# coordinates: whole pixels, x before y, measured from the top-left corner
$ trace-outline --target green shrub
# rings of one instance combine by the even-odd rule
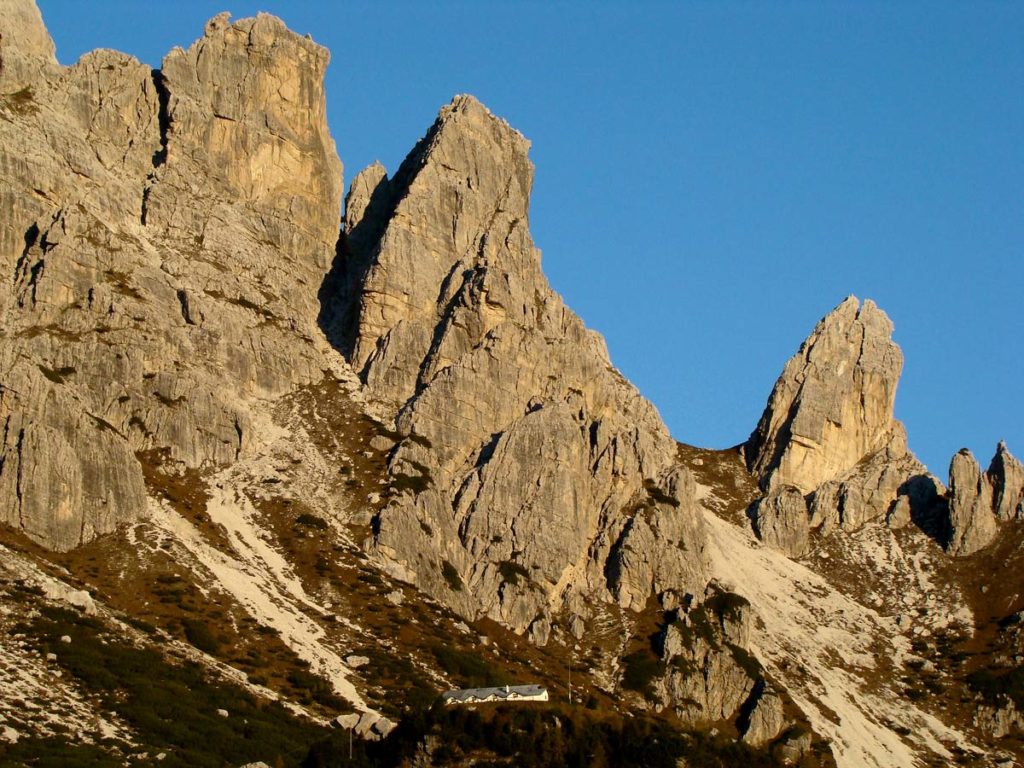
[[[997,704],[1002,697],[1006,697],[1013,701],[1018,708],[1024,708],[1024,667],[1015,667],[1008,670],[1002,670],[990,668],[979,669],[967,675],[966,682],[969,688],[977,693],[989,704]]]
[[[38,112],[39,108],[35,101],[34,92],[31,86],[26,86],[19,90],[11,93],[0,96],[0,110],[7,111],[22,116],[34,114]]]
[[[191,645],[204,652],[211,655],[215,655],[219,652],[221,644],[220,640],[213,634],[205,623],[192,619],[187,618],[182,621],[182,625],[186,638]]]
[[[679,507],[680,503],[678,500],[668,495],[652,480],[644,480],[644,486],[650,499],[656,503],[675,507]]]
[[[478,655],[449,645],[435,644],[429,648],[441,669],[448,674],[457,677],[468,687],[483,687],[510,684],[506,675],[502,670],[494,668]]]
[[[308,513],[301,513],[296,519],[295,524],[298,526],[313,528],[324,530],[329,528],[329,524],[323,519],[315,515]]]

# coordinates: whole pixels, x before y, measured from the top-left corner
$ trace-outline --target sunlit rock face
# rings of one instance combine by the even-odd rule
[[[328,52],[265,15],[231,24],[225,14],[209,22],[204,36],[186,51],[175,49],[157,72],[126,55],[104,50],[86,54],[72,67],[60,68],[34,3],[4,0],[0,17],[0,266],[12,278],[0,290],[4,335],[0,350],[0,518],[52,549],[69,549],[144,513],[145,491],[138,452],[151,450],[190,467],[231,463],[250,442],[248,398],[277,395],[323,376],[325,343],[319,331],[317,291],[335,253],[340,215],[341,167],[326,125],[322,83]]]
[[[902,367],[902,353],[891,339],[892,325],[888,317],[868,299],[861,307],[853,296],[848,298],[822,319],[794,357],[789,360],[775,386],[766,409],[747,446],[748,463],[766,488],[789,484],[806,494],[848,472],[867,456],[903,440],[902,426],[893,419],[894,394]]]
[[[674,444],[654,408],[610,365],[603,340],[570,311],[548,285],[527,227],[532,171],[526,139],[471,97],[459,96],[450,103],[391,180],[376,166],[357,176],[347,206],[348,253],[336,282],[354,303],[347,316],[339,309],[333,332],[371,395],[390,410],[402,439],[390,458],[395,477],[420,477],[423,488],[391,504],[379,517],[374,546],[408,577],[462,611],[488,615],[543,639],[556,610],[586,611],[586,600],[595,595],[628,607],[642,607],[650,594],[701,594],[706,580],[703,530],[688,475],[674,463]]]
[[[775,386],[759,424],[744,447],[748,465],[772,500],[781,500],[784,489],[792,489],[808,497],[811,528],[855,530],[872,521],[886,518],[900,496],[907,496],[917,507],[927,502],[917,498],[915,482],[930,476],[907,448],[904,427],[893,415],[895,393],[902,366],[902,354],[891,338],[893,328],[890,320],[870,299],[861,304],[851,296],[823,318],[784,369]],[[783,544],[783,549],[804,548],[793,539]],[[792,521],[794,505],[787,502],[785,519]],[[764,510],[781,509],[776,502],[764,504]],[[773,526],[778,513],[765,520]]]

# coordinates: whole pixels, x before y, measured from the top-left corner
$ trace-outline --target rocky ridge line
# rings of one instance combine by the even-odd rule
[[[672,461],[674,445],[655,410],[610,364],[602,338],[586,328],[546,283],[527,225],[532,172],[526,139],[470,96],[458,96],[450,103],[391,180],[378,165],[356,176],[347,204],[345,260],[334,277],[356,306],[334,331],[371,395],[391,410],[400,439],[390,457],[390,474],[417,487],[379,514],[373,546],[394,571],[468,616],[487,615],[544,643],[558,611],[585,618],[592,597],[638,610],[653,590],[672,606],[688,595],[700,595],[707,580],[702,524],[693,504],[692,478]]]
[[[167,461],[194,468],[227,465],[247,450],[254,399],[278,397],[340,365],[319,331],[316,292],[335,252],[340,211],[341,167],[326,125],[322,83],[328,52],[266,15],[230,24],[223,13],[208,24],[204,36],[187,50],[173,50],[157,72],[126,55],[103,49],[86,54],[70,68],[56,65],[52,43],[32,0],[2,0],[0,12],[0,202],[7,214],[0,223],[0,269],[15,278],[0,285],[4,340],[0,348],[0,518],[51,549],[67,550],[147,513],[141,461]]]

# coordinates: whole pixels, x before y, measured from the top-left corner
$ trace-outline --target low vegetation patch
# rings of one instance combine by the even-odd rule
[[[650,717],[617,718],[582,708],[565,709],[555,706],[517,706],[499,705],[480,709],[438,706],[405,717],[387,739],[378,743],[355,743],[351,760],[347,733],[336,733],[313,747],[302,764],[306,768],[324,768],[341,765],[385,767],[408,765],[418,756],[417,764],[445,765],[514,766],[521,768],[674,768],[684,760],[688,768],[721,768],[728,766],[764,768],[775,765],[766,750],[756,750],[726,737],[676,731],[663,722]],[[428,756],[423,754],[423,744],[430,744]]]
[[[1024,666],[1005,670],[985,668],[974,671],[967,675],[966,682],[969,688],[982,697],[985,702],[991,705],[998,705],[1001,701],[1005,704],[1005,698],[1013,701],[1017,708],[1024,708]]]
[[[323,519],[311,513],[300,513],[295,522],[297,526],[317,529],[320,530],[325,530],[329,528],[329,524]]]
[[[0,95],[0,112],[7,112],[15,115],[22,116],[32,115],[39,111],[39,107],[35,100],[34,92],[31,86],[27,86],[11,93]]]
[[[511,684],[505,672],[501,669],[491,665],[479,655],[453,646],[438,643],[430,646],[430,651],[437,661],[440,668],[447,674],[457,679],[459,683],[465,687],[484,687]]]
[[[193,662],[173,663],[153,647],[133,645],[106,629],[101,621],[64,608],[43,605],[36,619],[16,626],[13,631],[23,633],[44,653],[55,653],[63,673],[96,699],[103,711],[116,711],[132,730],[138,751],[166,752],[170,764],[217,768],[260,760],[293,764],[302,758],[310,743],[322,738],[325,730],[295,716],[279,704],[258,699],[243,689],[210,677],[204,667]],[[52,761],[28,760],[26,764],[103,765],[106,761],[94,750],[52,739],[24,742],[33,756],[56,755]],[[0,759],[21,765],[9,752]],[[71,643],[60,642],[63,635],[71,637]],[[226,710],[227,718],[217,713]]]

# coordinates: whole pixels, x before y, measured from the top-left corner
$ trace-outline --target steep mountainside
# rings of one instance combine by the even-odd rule
[[[393,175],[377,164],[355,175],[342,207],[342,167],[326,124],[323,84],[328,52],[271,17],[211,19],[198,42],[168,54],[159,70],[105,49],[62,68],[33,0],[0,0],[0,361],[0,762],[12,764],[337,764],[353,750],[358,764],[821,765],[867,766],[1008,765],[1024,756],[1020,570],[1024,469],[1002,443],[986,472],[964,451],[952,459],[948,489],[913,457],[892,408],[903,358],[881,309],[850,297],[824,318],[785,368],[749,441],[726,452],[677,444],[652,405],[613,367],[603,341],[549,288],[527,226],[532,170],[528,140],[470,96],[455,96]],[[541,682],[553,700],[542,711],[508,705],[446,710],[431,706],[444,688]]]

